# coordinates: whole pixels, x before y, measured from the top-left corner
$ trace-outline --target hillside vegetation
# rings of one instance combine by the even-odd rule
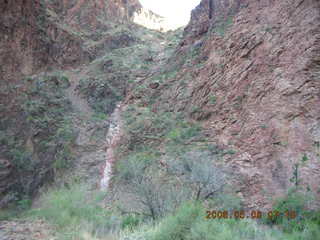
[[[320,3],[315,0],[305,1],[279,2],[203,0],[192,12],[190,22],[185,29],[163,32],[148,29],[132,22],[134,13],[142,11],[139,1],[102,0],[84,1],[47,0],[30,3],[15,0],[0,2],[0,34],[6,37],[0,40],[0,60],[5,63],[0,68],[3,79],[0,94],[0,240],[16,239],[79,240],[314,240],[320,239],[319,183],[320,129],[318,107],[320,81],[319,49]],[[157,16],[152,14],[152,20],[158,23]]]

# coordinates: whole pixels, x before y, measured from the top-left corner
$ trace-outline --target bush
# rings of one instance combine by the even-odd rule
[[[70,118],[65,114],[71,110],[71,104],[67,99],[63,90],[63,88],[67,88],[70,84],[68,78],[60,74],[56,73],[56,74],[38,79],[33,79],[32,84],[28,90],[29,95],[23,106],[23,109],[27,118],[27,122],[33,129],[37,129],[37,133],[40,138],[38,151],[42,154],[50,153],[53,158],[53,166],[56,170],[60,169],[64,169],[70,166],[70,163],[73,158],[71,148],[76,137]]]
[[[308,192],[308,196],[306,193],[299,192],[297,188],[293,189],[289,190],[288,194],[285,196],[276,200],[273,206],[274,217],[266,219],[265,222],[272,225],[278,225],[286,232],[304,231],[307,228],[314,224],[320,226],[320,211],[313,211],[309,210],[309,206],[313,198],[312,192]],[[276,213],[281,214],[277,217]]]
[[[184,201],[192,199],[205,199],[222,190],[224,183],[223,171],[213,164],[218,155],[215,151],[204,151],[205,144],[202,144],[203,148],[195,147],[193,141],[200,143],[204,140],[200,138],[201,129],[200,126],[185,121],[182,115],[176,114],[170,112],[160,113],[152,112],[148,107],[138,107],[134,105],[127,109],[123,116],[125,121],[125,129],[129,140],[127,152],[122,149],[122,157],[117,161],[116,174],[119,180],[125,181],[125,191],[134,195],[143,207],[143,214],[151,217],[157,219],[173,211]],[[163,145],[167,156],[165,157],[161,154]],[[163,167],[159,168],[159,162]],[[146,148],[153,149],[147,151]]]
[[[122,220],[121,227],[123,229],[129,228],[131,231],[136,227],[138,226],[140,222],[140,218],[139,218],[134,215],[130,215],[123,218],[125,219]]]
[[[178,189],[175,185],[170,182],[166,181],[160,175],[159,169],[156,169],[156,165],[152,165],[152,160],[146,155],[141,154],[139,158],[135,156],[126,160],[122,159],[121,164],[117,167],[118,171],[117,175],[119,180],[125,182],[125,187],[124,191],[134,196],[133,201],[132,199],[133,204],[140,205],[135,211],[154,220],[165,215],[169,212],[171,212],[177,208],[182,200],[185,200],[187,195],[182,189]]]
[[[73,185],[68,188],[54,189],[42,195],[40,199],[41,206],[40,208],[31,210],[28,215],[45,219],[55,226],[57,230],[61,235],[61,237],[70,237],[70,239],[79,239],[82,232],[90,233],[93,236],[102,236],[110,232],[117,231],[120,229],[121,221],[120,217],[114,216],[111,213],[100,206],[100,202],[103,197],[101,192],[89,192],[86,186],[78,185]]]
[[[217,240],[221,239],[228,240],[253,239],[251,240],[260,239],[269,239],[267,237],[270,233],[261,229],[252,221],[240,220],[205,220],[205,210],[200,203],[194,202],[189,202],[183,204],[176,212],[176,214],[167,217],[163,219],[158,226],[146,234],[147,238],[142,237],[139,239],[166,240]]]
[[[124,93],[124,89],[123,76],[119,81],[118,77],[111,77],[107,79],[100,77],[93,78],[81,79],[78,88],[81,94],[85,95],[87,99],[90,106],[98,113],[111,114],[115,108],[117,103],[121,100]],[[117,86],[118,83],[121,86]]]
[[[202,214],[203,209],[199,203],[186,203],[178,209],[176,215],[170,216],[165,219],[162,223],[159,229],[154,234],[151,239],[154,240],[184,240],[190,233],[191,228],[194,223],[198,217]]]
[[[319,227],[312,223],[308,223],[302,233],[294,231],[290,234],[284,233],[277,229],[272,229],[258,224],[251,220],[244,219],[240,220],[232,219],[213,219],[209,220],[205,219],[205,214],[206,210],[198,203],[186,203],[177,210],[175,214],[162,219],[160,223],[154,227],[150,226],[142,228],[143,229],[143,233],[138,229],[135,233],[126,235],[120,239],[132,240],[136,239],[145,240],[221,240],[219,239],[228,240],[299,240],[313,240],[318,239],[320,232]]]
[[[174,143],[178,144],[180,143],[181,144],[190,139],[199,135],[201,129],[199,126],[192,124],[188,124],[183,122],[178,124],[177,125],[177,126],[172,129],[166,136],[168,140],[173,142]]]
[[[12,148],[9,151],[8,156],[12,159],[11,162],[16,168],[19,172],[28,171],[32,170],[33,169],[35,164],[34,163],[32,160],[32,154],[24,149],[23,147],[17,144],[18,145],[13,146],[9,146]]]
[[[23,211],[29,209],[31,207],[32,201],[28,196],[25,196],[25,197],[18,201],[17,204],[19,210]]]
[[[127,134],[129,140],[128,147],[131,150],[135,150],[142,146],[156,147],[159,146],[159,142],[168,141],[169,145],[180,145],[190,139],[200,135],[201,127],[195,124],[187,122],[183,117],[173,113],[169,112],[164,112],[158,113],[152,112],[150,108],[146,107],[130,106],[123,115],[123,118],[125,121],[124,127]]]
[[[137,153],[132,155],[127,158],[117,161],[116,166],[116,176],[119,180],[130,181],[132,180],[130,179],[136,179],[142,177],[145,170],[151,163],[154,157],[153,156],[150,152],[139,152]]]
[[[215,166],[214,162],[217,156],[212,154],[207,151],[199,151],[195,150],[183,154],[182,156],[172,159],[167,160],[169,166],[169,170],[174,174],[180,176],[183,181],[193,189],[195,200],[206,199],[210,197],[216,193],[220,192],[225,184],[224,173],[222,169]]]

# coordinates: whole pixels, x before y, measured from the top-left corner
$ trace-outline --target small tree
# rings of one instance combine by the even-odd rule
[[[290,179],[291,182],[294,183],[294,184],[297,189],[299,185],[301,178],[300,180],[299,170],[300,166],[305,164],[309,159],[305,153],[302,158],[300,162],[294,164],[292,168],[293,170],[292,177]]]
[[[216,155],[214,155],[209,152],[192,151],[186,153],[181,157],[174,160],[168,160],[169,167],[172,173],[179,175],[193,190],[194,194],[196,200],[202,199],[206,199],[210,197],[214,194],[222,190],[223,186],[225,185],[224,174],[221,168],[214,165],[214,160],[216,159]]]
[[[126,192],[132,194],[137,202],[141,206],[140,213],[150,217],[154,220],[159,217],[163,217],[166,213],[171,212],[177,208],[183,200],[187,200],[189,195],[185,188],[177,185],[172,181],[166,181],[169,179],[160,175],[164,173],[155,166],[146,161],[142,161],[135,158],[130,158],[122,163],[122,169],[119,171],[118,175],[126,185]]]
[[[181,189],[177,187],[173,184],[163,182],[159,177],[153,177],[143,176],[140,182],[132,183],[133,188],[130,188],[136,195],[139,202],[142,204],[144,212],[148,215],[154,220],[159,217],[163,217],[166,213],[172,212],[179,206],[182,201],[187,199],[188,194]]]

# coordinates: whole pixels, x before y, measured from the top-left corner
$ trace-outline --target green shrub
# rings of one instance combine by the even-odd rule
[[[172,129],[167,135],[166,138],[170,141],[174,142],[175,143],[183,143],[187,140],[194,137],[198,136],[200,132],[201,128],[198,126],[194,124],[190,124],[183,122],[179,123],[177,123],[177,126]]]
[[[34,166],[34,162],[32,160],[32,154],[21,147],[21,145],[14,145],[9,151],[8,157],[9,155],[11,159],[11,163],[20,171],[28,171],[32,170]]]
[[[319,227],[313,223],[308,223],[302,232],[294,231],[290,233],[284,233],[277,229],[261,225],[254,221],[246,219],[239,220],[233,219],[206,219],[205,214],[206,210],[198,203],[187,203],[177,210],[175,214],[163,218],[159,224],[154,227],[153,226],[143,227],[143,232],[139,229],[132,234],[130,233],[124,236],[121,240],[132,240],[136,239],[147,240],[221,240],[219,239],[228,240],[302,240],[313,240],[318,239],[320,232]]]
[[[312,201],[313,197],[311,192],[307,193],[308,194],[297,191],[297,189],[291,189],[286,196],[276,200],[273,206],[273,213],[275,213],[273,217],[266,220],[265,221],[269,224],[277,225],[281,227],[285,232],[304,231],[306,227],[310,224],[315,224],[320,226],[320,211],[312,211],[308,210],[309,203]],[[276,213],[281,214],[278,217]]]
[[[186,203],[178,209],[176,215],[170,216],[163,220],[159,228],[154,234],[151,239],[154,240],[184,240],[190,233],[191,228],[194,223],[199,216],[203,214],[203,209],[199,203]]]
[[[25,197],[18,201],[17,204],[18,209],[22,211],[29,209],[31,207],[32,201],[29,197],[30,196],[25,196]]]
[[[112,113],[112,112],[116,106],[117,102],[121,100],[124,94],[125,83],[126,77],[120,74],[111,74],[107,75],[91,77],[85,79],[81,79],[78,87],[78,91],[86,97],[89,104],[97,113],[101,113],[108,114]]]
[[[215,96],[210,96],[210,104],[216,104],[217,100],[217,97]]]
[[[135,178],[139,178],[143,176],[144,172],[149,165],[154,161],[155,157],[153,153],[151,152],[146,152],[142,151],[144,152],[138,152],[129,156],[128,157],[117,162],[116,167],[117,174],[117,178],[122,179],[126,181],[130,181]]]
[[[104,121],[108,120],[108,115],[102,112],[98,112],[93,115],[93,119],[99,121]]]
[[[140,222],[140,218],[133,215],[128,215],[130,216],[125,216],[122,221],[121,226],[122,229],[129,228],[131,231],[138,226]]]
[[[42,195],[40,199],[41,207],[37,209],[30,210],[28,215],[39,218],[44,218],[56,227],[57,231],[63,236],[72,236],[72,239],[78,239],[81,232],[85,231],[94,236],[101,236],[111,231],[115,231],[120,228],[121,220],[119,217],[114,216],[108,211],[101,207],[100,202],[102,197],[100,192],[89,192],[87,187],[80,185],[71,185],[70,188],[53,189]]]
[[[149,239],[156,240],[217,240],[222,239],[226,240],[261,239],[268,239],[267,237],[271,233],[259,228],[253,221],[245,220],[233,220],[213,219],[209,220],[205,219],[205,209],[198,203],[188,203],[179,208],[175,215],[169,216],[162,220],[158,228],[153,233]]]
[[[182,200],[188,199],[187,194],[183,189],[179,189],[172,183],[168,179],[164,179],[162,174],[156,164],[153,164],[155,156],[152,154],[145,152],[132,156],[127,159],[121,159],[117,165],[116,179],[118,179],[118,184],[123,183],[125,186],[122,191],[131,195],[134,196],[131,201],[130,205],[139,206],[133,211],[142,215],[146,218],[151,218],[153,221],[176,209],[180,204]]]

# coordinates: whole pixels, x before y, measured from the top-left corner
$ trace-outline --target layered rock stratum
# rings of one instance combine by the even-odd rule
[[[252,208],[270,206],[273,197],[285,194],[288,188],[294,186],[292,180],[297,164],[301,186],[319,194],[320,170],[320,113],[319,109],[320,97],[320,40],[320,2],[315,0],[269,1],[239,0],[203,0],[192,12],[191,21],[185,29],[183,38],[175,54],[169,61],[168,68],[174,64],[178,70],[177,77],[168,84],[164,84],[153,94],[161,96],[153,106],[155,111],[165,108],[169,111],[188,112],[190,118],[200,123],[221,146],[233,149],[233,154],[225,156],[224,163],[231,169],[235,179],[241,177],[232,184],[240,187],[239,194],[244,197],[248,206]],[[185,64],[184,59],[191,55],[194,58]]]

